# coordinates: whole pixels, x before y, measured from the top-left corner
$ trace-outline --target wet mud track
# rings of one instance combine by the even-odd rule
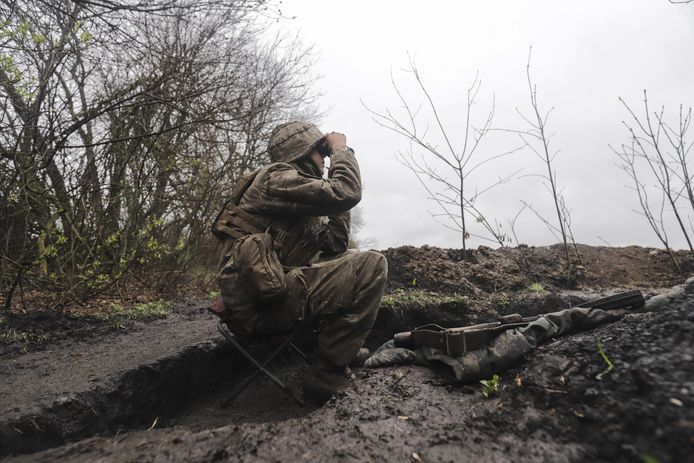
[[[81,438],[101,434],[112,435],[120,431],[140,427],[166,410],[180,408],[190,397],[231,376],[230,369],[216,368],[221,362],[233,365],[234,358],[228,355],[229,349],[217,341],[214,320],[197,306],[184,304],[174,308],[168,318],[136,326],[126,332],[105,333],[83,340],[66,339],[43,350],[0,360],[0,374],[4,380],[0,392],[0,455],[37,451]]]
[[[461,461],[648,461],[671,462],[687,461],[694,447],[694,291],[681,291],[650,312],[629,315],[619,322],[557,340],[537,349],[514,368],[502,374],[498,394],[485,400],[479,384],[450,386],[427,368],[410,366],[373,370],[355,369],[352,389],[320,408],[295,406],[268,381],[259,380],[226,410],[217,406],[235,385],[245,368],[214,334],[214,320],[201,313],[189,319],[188,347],[155,355],[143,342],[155,333],[144,327],[142,337],[121,343],[122,347],[139,338],[141,354],[127,353],[136,366],[97,380],[95,386],[67,395],[45,393],[32,396],[33,403],[11,405],[3,398],[2,448],[6,454],[49,449],[44,452],[8,457],[6,461]],[[289,356],[277,371],[297,390],[307,366]],[[18,431],[35,436],[21,447],[7,438]],[[394,324],[394,314],[384,313],[379,322],[381,331]],[[13,409],[22,410],[26,421],[7,423]],[[610,373],[598,348],[598,342],[614,366]],[[165,332],[167,324],[175,325],[176,318],[153,327]],[[142,364],[147,352],[157,359]],[[406,325],[407,314],[397,314]]]

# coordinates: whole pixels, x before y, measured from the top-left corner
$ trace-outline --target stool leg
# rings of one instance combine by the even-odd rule
[[[295,345],[294,343],[290,342],[289,345],[290,349],[291,349],[295,352],[308,364],[310,364],[310,360],[308,356]]]
[[[243,392],[258,374],[262,372],[264,374],[287,395],[300,405],[306,405],[303,401],[294,394],[292,390],[265,368],[264,366],[270,362],[289,345],[296,331],[290,334],[275,351],[274,351],[264,360],[262,364],[259,362],[242,347],[225,325],[221,321],[218,325],[219,330],[227,340],[229,340],[241,354],[258,369],[250,375],[246,379],[221,405],[222,408],[226,408],[241,392]]]
[[[259,374],[264,372],[260,369],[256,369],[256,370],[246,377],[246,378],[237,388],[221,405],[222,408],[226,408],[236,397],[248,387]],[[310,364],[310,360],[308,356],[295,345],[294,343],[290,342],[288,347],[295,352],[308,364]],[[274,358],[273,353],[269,353],[260,364],[264,366]],[[295,397],[291,397],[301,405],[305,404]],[[233,341],[231,341],[237,348],[239,350],[237,343]],[[281,352],[283,348],[279,347],[279,352]]]

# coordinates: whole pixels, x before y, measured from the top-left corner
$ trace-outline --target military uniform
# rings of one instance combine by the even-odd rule
[[[269,153],[274,162],[259,170],[239,199],[235,211],[242,219],[220,220],[229,232],[223,240],[223,251],[220,263],[219,285],[225,305],[250,333],[272,334],[287,331],[301,318],[321,319],[319,337],[319,355],[333,366],[342,367],[353,361],[374,323],[386,281],[387,263],[384,256],[376,252],[360,252],[347,249],[350,223],[349,210],[360,201],[362,188],[358,164],[352,149],[338,150],[331,153],[331,165],[328,178],[324,179],[317,166],[305,157],[324,135],[311,123],[292,122],[277,128],[270,137]],[[262,304],[252,301],[242,283],[232,253],[234,237],[244,233],[243,218],[253,223],[256,229],[266,228],[272,234],[277,255],[286,272],[286,292],[280,300]]]

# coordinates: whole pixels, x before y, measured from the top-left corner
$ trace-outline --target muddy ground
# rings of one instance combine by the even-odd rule
[[[481,384],[449,385],[427,368],[410,366],[374,370],[354,369],[353,389],[322,407],[294,405],[266,381],[260,380],[225,410],[218,407],[247,369],[216,332],[214,318],[203,310],[206,300],[176,304],[165,319],[116,327],[86,318],[60,320],[38,314],[5,316],[1,329],[42,334],[40,342],[6,342],[0,358],[3,387],[0,393],[0,455],[11,461],[340,461],[618,461],[671,462],[688,461],[694,448],[694,292],[682,285],[668,298],[653,298],[646,312],[630,314],[615,323],[547,343],[501,376],[498,393],[484,399]],[[389,260],[389,288],[369,345],[376,346],[397,331],[431,321],[452,326],[488,319],[503,313],[533,314],[554,310],[588,299],[635,287],[650,296],[684,283],[694,264],[684,252],[676,255],[679,271],[668,254],[638,247],[610,248],[580,246],[582,261],[565,272],[560,247],[467,250],[403,247],[384,251]],[[307,365],[294,354],[279,361],[277,371],[298,391]],[[54,334],[45,319],[59,327]]]

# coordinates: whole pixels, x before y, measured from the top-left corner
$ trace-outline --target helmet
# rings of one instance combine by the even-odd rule
[[[293,162],[309,154],[323,138],[324,134],[314,124],[303,121],[292,121],[280,125],[273,129],[268,142],[268,152],[270,157],[273,162]]]

